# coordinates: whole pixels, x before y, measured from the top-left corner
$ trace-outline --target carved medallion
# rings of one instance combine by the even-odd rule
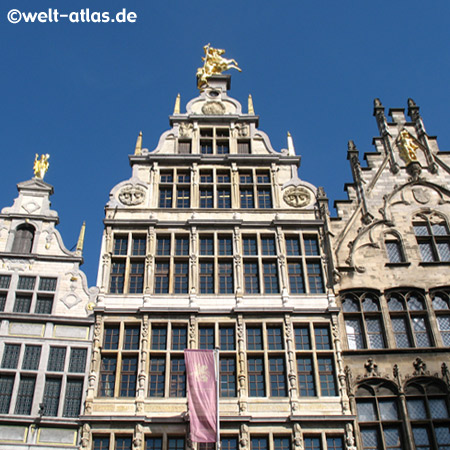
[[[303,207],[309,204],[311,200],[311,195],[310,191],[302,187],[289,187],[283,194],[283,200],[290,206],[300,208],[298,207]]]
[[[422,188],[417,187],[412,189],[412,191],[414,198],[417,202],[421,204],[425,204],[429,202],[431,198],[431,195],[429,191],[423,188]]]
[[[28,214],[32,214],[37,211],[40,207],[36,202],[32,201],[31,201],[24,205],[22,205],[22,207]]]
[[[204,106],[203,104],[202,110],[203,114],[208,115],[220,115],[225,114],[226,110],[224,105],[220,102],[214,101],[210,101],[212,102],[207,102]]]
[[[141,188],[137,186],[127,186],[122,189],[119,194],[119,201],[125,205],[129,206],[133,206],[138,205],[144,202],[145,196],[145,191]]]

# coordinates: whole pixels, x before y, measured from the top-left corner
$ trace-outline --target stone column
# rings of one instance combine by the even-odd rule
[[[242,414],[247,411],[247,386],[246,365],[245,350],[244,323],[242,315],[238,315],[237,320],[237,334],[238,340],[237,344],[238,356],[237,354],[238,360],[237,364],[238,368],[238,393],[239,413]]]

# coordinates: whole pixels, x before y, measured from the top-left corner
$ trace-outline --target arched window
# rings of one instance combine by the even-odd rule
[[[437,321],[440,332],[444,346],[450,347],[450,289],[448,288],[446,289],[440,289],[432,292],[431,294],[433,310],[435,311]]]
[[[384,330],[378,297],[375,293],[359,292],[349,292],[341,295],[348,343],[349,349],[376,348],[386,348],[386,341],[384,335]]]
[[[385,236],[385,245],[389,263],[395,264],[407,262],[406,261],[405,255],[402,244],[399,237],[394,234],[390,233]]]
[[[430,450],[435,449],[442,450],[450,448],[450,422],[448,398],[448,391],[434,380],[430,379],[422,379],[409,383],[405,390],[408,414],[412,429],[414,442],[417,450]]]
[[[437,215],[430,216],[419,215],[414,218],[413,227],[420,250],[423,262],[450,262],[450,234],[446,221]]]
[[[417,291],[397,291],[386,294],[391,321],[397,348],[422,347],[428,347],[432,346],[424,297]]]
[[[12,253],[31,253],[32,249],[35,231],[34,227],[28,224],[24,224],[17,227],[12,248]]]
[[[402,449],[402,424],[400,410],[397,395],[393,387],[390,383],[384,380],[375,380],[365,383],[357,389],[356,394],[357,415],[363,448],[365,450],[373,450]]]

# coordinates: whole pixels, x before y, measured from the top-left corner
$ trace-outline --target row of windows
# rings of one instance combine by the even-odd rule
[[[432,217],[432,221],[429,215],[420,214],[413,219],[413,228],[419,248],[422,261],[427,263],[438,262],[450,262],[450,233],[447,223],[441,218]],[[385,241],[386,250],[389,262],[393,264],[405,263],[407,261],[405,249],[397,235],[389,233]]]
[[[234,249],[232,234],[199,235],[197,253],[199,257],[197,281],[198,293],[203,294],[233,294],[238,284],[236,266],[233,255],[243,255],[242,273],[243,279],[243,291],[247,294],[277,294],[281,292],[282,282],[282,271],[277,257],[280,253],[275,235],[243,234],[238,249]],[[157,294],[180,293],[189,293],[190,273],[189,257],[191,250],[191,237],[187,234],[158,234],[156,238],[153,283],[153,292]],[[324,287],[318,239],[316,235],[288,235],[284,237],[285,250],[281,253],[287,255],[287,277],[291,294],[314,293],[324,293]],[[142,293],[144,289],[145,265],[143,257],[147,253],[145,236],[136,234],[116,235],[114,239],[110,281],[110,293]]]
[[[49,277],[21,276],[12,278],[12,275],[0,275],[0,311],[11,310],[18,313],[28,313],[32,311],[36,314],[51,314],[53,305],[54,294],[57,284],[57,278]],[[13,286],[11,283],[13,280]]]
[[[200,139],[198,143],[198,150],[201,155],[223,155],[230,154],[230,128],[209,127],[207,128],[200,128]],[[178,154],[189,154],[193,153],[192,139],[180,138],[178,141]],[[236,150],[238,154],[251,154],[251,144],[249,139],[238,139]]]
[[[159,208],[189,208],[193,207],[226,209],[233,208],[252,209],[256,208],[263,209],[273,208],[271,179],[270,171],[251,169],[238,172],[238,197],[235,198],[231,186],[231,175],[229,170],[200,170],[199,197],[198,206],[192,203],[191,193],[196,186],[192,184],[190,172],[183,169],[172,169],[170,170],[161,170],[159,186]]]
[[[410,382],[405,389],[406,405],[405,409],[394,386],[389,382],[382,380],[375,380],[365,383],[358,388],[356,395],[357,416],[363,450],[404,449],[408,427],[406,426],[408,422],[412,430],[412,437],[416,449],[424,450],[439,449],[443,450],[450,448],[450,431],[449,400],[447,388],[429,378]]]
[[[373,292],[347,292],[341,294],[341,300],[349,349],[356,349],[371,348],[375,349],[386,348],[400,348],[446,346],[450,346],[450,289],[446,288],[432,291],[429,298],[418,291],[396,290],[386,292],[383,297]],[[433,331],[434,325],[430,318],[434,318],[438,329]]]
[[[281,435],[265,436],[257,435],[250,438],[250,450],[292,450],[294,447],[290,436]],[[344,450],[344,441],[342,436],[324,435],[304,435],[304,450]],[[185,438],[178,436],[159,437],[149,436],[144,439],[144,450],[186,450],[186,445]],[[93,450],[111,450],[111,444],[113,444],[113,450],[132,450],[132,436],[127,436],[119,435],[117,436],[94,436],[93,443]],[[239,441],[238,437],[230,436],[222,436],[220,440],[220,448],[223,450],[239,450]],[[199,443],[197,446],[198,450],[214,450],[216,444],[210,443]]]
[[[287,357],[282,325],[263,324],[263,325],[247,324],[246,333],[248,388],[250,397],[284,397],[288,396],[287,373]],[[187,348],[187,326],[180,324],[157,324],[152,324],[150,345],[148,397],[184,397],[186,393],[186,378],[184,357],[182,351]],[[298,389],[301,396],[337,396],[334,358],[328,351],[333,350],[328,327],[323,325],[296,325],[294,328],[298,382]],[[139,326],[122,324],[118,326],[105,326],[101,365],[99,395],[105,397],[135,397],[139,356]],[[213,349],[218,342],[221,350],[220,359],[220,396],[225,397],[237,397],[237,366],[236,339],[234,325],[199,325],[198,334],[198,349]]]

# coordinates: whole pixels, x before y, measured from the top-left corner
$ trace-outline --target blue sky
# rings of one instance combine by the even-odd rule
[[[318,186],[324,186],[331,203],[344,197],[343,184],[351,181],[346,154],[348,140],[353,139],[361,153],[374,150],[370,143],[377,130],[372,114],[374,97],[379,97],[386,108],[406,107],[408,97],[412,97],[420,107],[429,135],[438,135],[441,150],[449,150],[450,134],[448,107],[450,100],[449,77],[450,1],[285,1],[217,1],[83,0],[2,0],[0,7],[0,80],[1,98],[0,145],[3,162],[0,196],[0,207],[10,206],[17,194],[16,183],[32,177],[33,154],[50,153],[50,169],[45,180],[56,187],[51,206],[59,212],[61,223],[58,227],[68,248],[75,246],[81,222],[86,219],[85,268],[91,286],[95,284],[105,203],[113,186],[131,175],[127,156],[133,152],[137,135],[142,129],[145,147],[152,150],[166,129],[177,93],[181,93],[182,107],[198,93],[195,83],[195,70],[201,64],[202,46],[209,42],[214,46],[226,49],[226,56],[235,58],[243,69],[242,73],[232,72],[231,95],[246,105],[247,94],[252,94],[256,113],[260,115],[260,128],[269,134],[275,149],[286,148],[286,132],[291,131],[298,154],[302,155],[300,177]],[[70,23],[66,20],[55,23],[9,23],[6,17],[9,10],[44,11],[55,7],[63,14],[89,7],[91,11],[116,13],[124,8],[137,14],[136,23]]]

